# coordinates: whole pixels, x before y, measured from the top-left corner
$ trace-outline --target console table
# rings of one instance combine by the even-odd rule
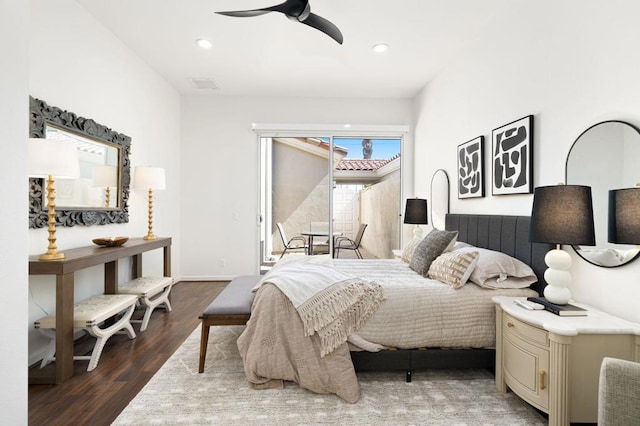
[[[145,240],[141,238],[135,238],[127,241],[123,246],[113,247],[90,246],[64,250],[65,259],[53,261],[40,261],[38,255],[29,257],[29,275],[56,275],[56,348],[55,377],[34,377],[30,374],[29,383],[50,383],[60,384],[73,376],[73,346],[74,342],[73,319],[74,291],[74,273],[79,270],[99,265],[104,263],[104,294],[117,294],[118,284],[118,260],[122,258],[131,257],[133,262],[133,278],[141,277],[142,273],[142,253],[163,247],[164,257],[163,276],[171,276],[171,238],[158,238],[154,240]]]

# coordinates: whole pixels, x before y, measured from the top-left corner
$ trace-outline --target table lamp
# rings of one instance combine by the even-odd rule
[[[570,291],[568,287],[571,282],[571,275],[569,271],[571,264],[571,257],[567,252],[560,249],[560,244],[595,246],[595,237],[591,187],[578,185],[568,185],[560,184],[555,186],[547,186],[535,188],[534,195],[529,238],[531,242],[556,244],[556,248],[549,251],[545,257],[545,262],[548,267],[543,276],[548,284],[544,291],[544,297],[551,303],[562,305],[567,304],[571,298]]]
[[[46,178],[48,229],[48,250],[40,256],[40,260],[59,260],[65,258],[64,253],[58,252],[56,244],[55,193],[55,185],[54,178],[76,178],[80,176],[79,158],[76,146],[69,142],[39,138],[30,138],[28,143],[27,164],[28,177]]]
[[[153,190],[164,190],[166,186],[165,172],[164,168],[143,166],[136,166],[134,172],[133,187],[137,189],[144,189],[148,190],[148,234],[142,238],[145,240],[154,240],[157,238],[153,233],[152,227],[153,223]]]
[[[427,199],[411,198],[406,200],[404,220],[404,224],[414,224],[416,225],[413,232],[414,238],[420,239],[422,236],[422,230],[419,225],[428,224],[427,211]]]
[[[640,245],[640,183],[635,186],[636,187],[609,191],[608,228],[608,241],[617,244],[625,244]]]
[[[92,183],[92,187],[101,188],[105,188],[105,207],[110,207],[110,187],[117,187],[117,168],[114,166],[103,165],[101,166],[95,166],[93,169]]]

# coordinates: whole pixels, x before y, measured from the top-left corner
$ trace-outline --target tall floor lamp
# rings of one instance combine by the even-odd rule
[[[55,183],[54,178],[76,178],[80,176],[79,158],[75,145],[69,142],[39,138],[30,138],[28,143],[27,166],[28,176],[33,177],[46,178],[48,229],[48,250],[40,256],[40,260],[59,260],[65,258],[64,253],[58,252],[56,242]]]
[[[531,242],[556,244],[556,248],[549,251],[544,258],[548,268],[543,275],[548,284],[544,290],[544,296],[549,302],[561,305],[567,304],[572,297],[568,287],[571,282],[571,275],[569,271],[571,264],[571,258],[568,253],[560,249],[560,244],[595,246],[595,237],[591,188],[587,186],[559,184],[561,185],[539,187],[535,188],[534,195],[529,238]]]
[[[406,202],[404,220],[404,224],[414,224],[416,225],[413,232],[414,238],[421,238],[423,232],[420,225],[424,224],[428,224],[427,209],[427,199],[409,198]]]
[[[164,190],[166,186],[165,172],[165,168],[142,166],[136,166],[134,172],[133,187],[137,189],[144,189],[148,191],[148,234],[142,238],[146,240],[154,240],[158,238],[153,233],[153,190]]]
[[[115,166],[103,165],[101,166],[95,166],[93,169],[92,186],[98,188],[105,188],[105,199],[104,203],[105,207],[110,207],[110,188],[117,187],[117,169]]]

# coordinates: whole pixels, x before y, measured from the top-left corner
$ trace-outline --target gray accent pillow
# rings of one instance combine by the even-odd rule
[[[434,229],[421,241],[415,249],[409,265],[411,269],[425,277],[428,275],[429,268],[432,262],[441,254],[442,254],[452,241],[457,237],[458,233],[457,231],[447,231]]]

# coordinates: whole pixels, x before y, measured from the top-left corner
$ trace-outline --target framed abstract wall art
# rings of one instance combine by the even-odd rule
[[[484,136],[480,136],[457,146],[458,179],[458,198],[462,199],[480,197],[485,197],[484,172]]]
[[[493,171],[492,195],[525,194],[533,192],[533,116],[529,115],[493,130],[492,135],[492,148],[491,159]]]

